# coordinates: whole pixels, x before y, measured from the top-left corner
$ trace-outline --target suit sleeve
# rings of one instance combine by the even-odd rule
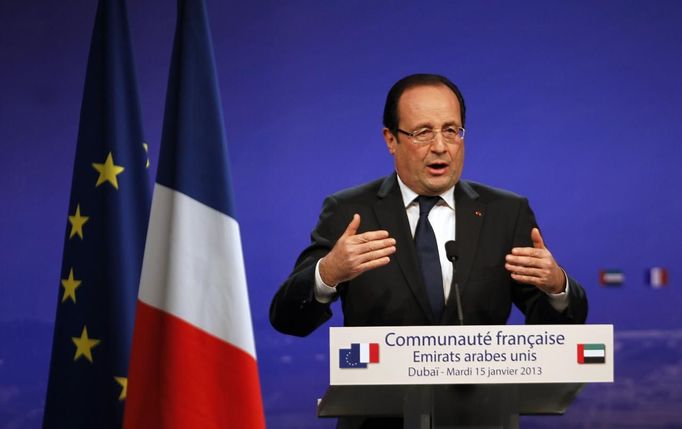
[[[311,243],[299,256],[292,272],[276,293],[271,303],[269,315],[272,326],[282,333],[299,336],[304,336],[308,335],[332,316],[330,303],[319,303],[314,297],[315,267],[319,259],[323,258],[332,248],[345,229],[344,221],[341,215],[339,205],[333,196],[325,199],[318,223],[311,235]]]
[[[564,311],[560,312],[554,309],[550,303],[548,297],[544,292],[532,285],[519,283],[512,280],[512,298],[516,306],[524,313],[526,324],[578,324],[585,323],[587,317],[588,305],[585,292],[581,285],[567,273],[569,285],[569,305]],[[521,204],[514,234],[514,247],[532,247],[530,232],[533,227],[537,227],[535,216],[525,197]]]

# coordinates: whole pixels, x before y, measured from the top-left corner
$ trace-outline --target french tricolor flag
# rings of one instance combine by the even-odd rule
[[[359,363],[379,363],[379,343],[359,343]]]
[[[668,273],[667,269],[660,267],[653,267],[646,271],[646,276],[647,282],[651,287],[656,288],[660,288],[668,285]]]
[[[265,428],[239,227],[232,202],[227,149],[209,27],[203,0],[179,0],[177,25],[167,95],[161,149],[139,290],[126,401],[124,427],[129,429],[174,428]]]

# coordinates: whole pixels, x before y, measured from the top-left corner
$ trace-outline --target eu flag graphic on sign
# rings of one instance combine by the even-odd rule
[[[360,362],[360,345],[354,342],[349,349],[339,349],[339,368],[366,368],[368,364]]]
[[[144,143],[130,44],[125,4],[123,0],[101,0],[98,5],[87,68],[66,226],[60,282],[55,282],[58,297],[49,376],[43,423],[43,428],[120,428],[127,391],[128,364],[136,300],[150,205],[147,147]]]

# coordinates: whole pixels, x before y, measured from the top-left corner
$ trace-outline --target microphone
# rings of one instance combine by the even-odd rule
[[[464,325],[463,315],[461,303],[461,299],[458,282],[456,280],[456,264],[458,257],[458,247],[456,241],[452,240],[445,243],[446,258],[450,260],[453,266],[453,273],[451,285],[451,290],[454,290],[459,322],[460,325]]]

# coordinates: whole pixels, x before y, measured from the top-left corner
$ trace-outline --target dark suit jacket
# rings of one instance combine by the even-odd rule
[[[283,333],[305,336],[331,317],[330,305],[317,302],[313,296],[315,263],[328,253],[356,213],[362,217],[359,232],[384,229],[396,240],[396,251],[388,265],[364,273],[352,280],[337,286],[342,304],[345,326],[458,324],[454,292],[450,294],[441,320],[434,320],[420,273],[412,236],[395,173],[385,178],[329,196],[325,201],[319,221],[311,236],[311,245],[301,253],[291,274],[275,295],[270,308],[270,319],[273,326]],[[587,301],[583,288],[569,276],[569,308],[559,313],[551,306],[545,293],[533,286],[515,282],[504,268],[505,256],[515,246],[532,246],[530,231],[537,223],[526,199],[512,193],[475,183],[460,180],[455,188],[456,232],[459,254],[456,270],[456,278],[460,287],[465,324],[506,324],[513,302],[525,315],[527,323],[584,323],[587,313]]]

